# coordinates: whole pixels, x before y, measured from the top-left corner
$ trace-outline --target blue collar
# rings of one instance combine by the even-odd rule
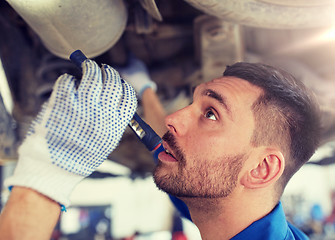
[[[285,214],[283,210],[281,202],[279,202],[271,212],[267,215],[261,219],[254,222],[248,227],[238,234],[231,239],[234,240],[242,240],[246,239],[259,240],[281,240],[304,239],[309,239],[302,232],[287,222],[286,219]]]

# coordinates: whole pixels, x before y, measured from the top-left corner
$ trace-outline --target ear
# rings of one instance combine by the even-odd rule
[[[282,174],[284,170],[285,164],[285,160],[283,154],[279,151],[270,151],[259,161],[256,167],[252,168],[244,174],[241,180],[243,185],[248,188],[252,188],[253,189],[258,188],[262,188],[274,183],[279,179]]]

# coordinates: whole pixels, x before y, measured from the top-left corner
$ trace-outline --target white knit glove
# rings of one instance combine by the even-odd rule
[[[94,61],[87,60],[82,63],[83,76],[78,89],[76,89],[74,76],[66,74],[60,76],[56,82],[51,96],[48,102],[44,104],[42,109],[23,143],[19,149],[19,160],[13,176],[6,180],[5,185],[10,186],[22,186],[31,188],[47,196],[65,206],[69,206],[69,197],[74,187],[85,177],[91,174],[107,157],[117,146],[127,125],[133,116],[137,106],[136,94],[132,87],[121,79],[118,73],[108,65],[104,65],[100,68]]]
[[[124,79],[130,84],[132,85],[137,93],[138,99],[142,99],[143,92],[148,88],[152,88],[155,92],[157,90],[157,86],[155,82],[151,80],[151,79],[146,66],[141,60],[131,55],[128,66],[121,68],[117,69],[122,77]]]

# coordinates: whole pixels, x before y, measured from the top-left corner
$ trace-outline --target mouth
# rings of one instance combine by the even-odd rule
[[[175,156],[174,156],[172,151],[169,147],[164,141],[163,143],[163,147],[165,151],[161,152],[158,156],[159,159],[164,162],[176,162],[178,161]]]
[[[169,149],[165,149],[165,153],[171,156],[171,157],[175,158],[173,154],[171,153],[170,153]]]

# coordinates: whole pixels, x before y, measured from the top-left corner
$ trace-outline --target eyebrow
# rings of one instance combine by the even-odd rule
[[[203,96],[207,96],[214,99],[220,103],[224,108],[226,110],[230,117],[232,117],[231,111],[229,105],[228,107],[226,98],[217,92],[213,90],[209,89],[204,89],[201,94]]]

